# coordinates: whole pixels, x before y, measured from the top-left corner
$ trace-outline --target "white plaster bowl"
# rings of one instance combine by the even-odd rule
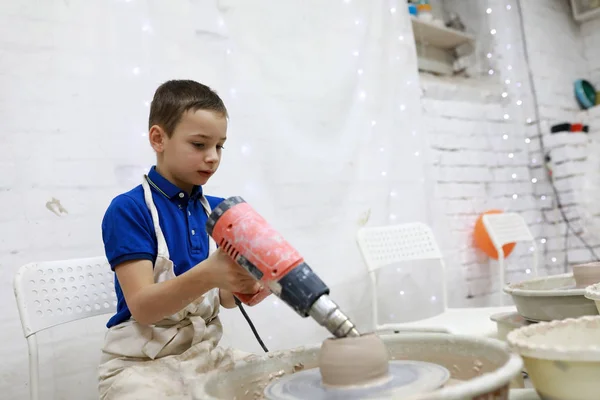
[[[584,294],[586,298],[591,300],[594,301],[596,307],[599,313],[600,313],[600,283],[597,283],[586,287]]]
[[[598,315],[598,311],[593,301],[588,299],[584,296],[585,288],[577,288],[573,274],[562,274],[544,277],[540,277],[522,282],[509,284],[504,288],[505,292],[511,295],[518,312],[526,319],[533,322],[559,320],[570,318],[576,318],[588,315]]]
[[[539,395],[542,399],[563,400],[598,400],[600,396],[600,316],[587,316],[574,319],[539,323],[520,328],[509,333],[507,339],[510,344],[522,357],[532,383]]]
[[[447,368],[450,372],[454,383],[437,390],[410,398],[378,395],[378,399],[425,400],[481,400],[485,399],[504,400],[508,399],[511,382],[521,374],[523,364],[521,358],[509,348],[508,344],[495,339],[471,336],[463,336],[440,333],[405,333],[393,335],[380,335],[390,354],[390,360],[413,360],[437,363]],[[262,390],[274,379],[297,372],[300,365],[302,369],[316,368],[320,346],[318,344],[290,350],[274,352],[261,356],[251,356],[236,363],[233,367],[219,369],[200,376],[193,390],[193,399],[212,400],[231,399],[242,400],[261,399]]]

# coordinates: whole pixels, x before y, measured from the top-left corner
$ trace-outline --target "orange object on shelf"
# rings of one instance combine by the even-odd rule
[[[498,253],[492,242],[490,237],[483,223],[483,216],[487,214],[498,214],[504,212],[500,210],[489,210],[479,216],[476,222],[474,230],[474,240],[475,246],[481,250],[490,257],[496,260],[498,259]],[[507,243],[502,248],[504,253],[504,257],[507,258],[511,253],[516,245],[516,243]]]

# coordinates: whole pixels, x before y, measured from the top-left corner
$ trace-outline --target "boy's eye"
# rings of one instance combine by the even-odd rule
[[[204,144],[202,143],[192,143],[193,146],[197,148],[203,148],[204,146]]]
[[[217,145],[217,149],[222,150],[224,149],[224,146],[222,145]]]

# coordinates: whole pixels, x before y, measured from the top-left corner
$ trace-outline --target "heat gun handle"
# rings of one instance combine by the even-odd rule
[[[262,287],[264,288],[255,294],[249,294],[233,293],[235,297],[236,297],[243,303],[249,306],[253,306],[259,303],[271,294],[271,290],[267,287]]]

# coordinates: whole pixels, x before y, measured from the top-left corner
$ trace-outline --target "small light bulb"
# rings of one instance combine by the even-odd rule
[[[511,175],[512,179],[516,179],[517,178],[517,174],[514,173]]]
[[[504,114],[503,118],[506,120],[507,120],[511,117],[507,114]]]
[[[379,151],[382,152],[386,151],[385,150],[385,148],[384,147],[380,147]]]
[[[505,85],[506,83],[507,85],[510,84],[511,80],[510,82],[510,79],[506,79],[505,81]]]
[[[400,291],[400,295],[404,295],[406,293],[404,291]]]
[[[360,56],[359,55],[359,51],[358,50],[354,50],[352,54],[356,57]]]
[[[140,71],[140,68],[139,67],[135,67],[132,69],[132,73],[135,75],[139,75]]]
[[[360,20],[356,19],[358,20],[355,20],[355,25],[359,25],[360,24]]]
[[[400,111],[404,111],[406,108],[407,107],[403,104],[402,103],[399,107]]]
[[[537,163],[537,159],[535,158],[532,159],[532,164],[536,164]]]
[[[523,102],[522,101],[522,100],[518,100],[517,99],[516,104],[520,106],[520,104],[521,106]]]
[[[535,251],[535,247],[531,246],[529,249],[530,252],[534,252]]]
[[[525,270],[526,274],[530,274],[531,272],[532,271],[528,268]]]
[[[521,82],[517,82],[516,85],[517,87],[521,87],[522,83],[521,85]]]
[[[503,92],[502,95],[503,98],[505,98],[509,95],[508,94],[507,92]]]
[[[362,69],[358,69],[357,73],[359,74],[357,75],[362,75],[364,71]]]
[[[492,58],[492,54],[491,53],[487,53],[487,58],[490,59]]]
[[[506,8],[507,10],[511,10],[511,5],[507,5]]]
[[[372,126],[374,126],[378,123],[374,120],[372,120],[371,123]]]
[[[492,9],[491,8],[487,8],[486,12],[487,14],[491,14],[492,13]]]
[[[494,35],[497,33],[496,29],[491,29],[490,32],[493,36]]]
[[[543,201],[544,200],[546,200],[546,196],[544,195],[543,195],[539,198]]]
[[[513,153],[509,153],[508,156],[508,157],[512,159],[514,156],[514,154]]]
[[[552,257],[551,261],[552,259],[552,262],[556,262],[557,261],[556,257]]]
[[[404,36],[400,35],[398,38],[399,41],[403,41],[404,40]]]
[[[512,198],[516,200],[518,197],[518,195],[517,194],[513,194],[512,197]]]
[[[431,301],[435,302],[437,300],[436,296],[431,296]]]
[[[532,119],[531,118],[527,118],[526,122],[529,124],[532,123]]]
[[[382,171],[381,174],[382,176],[386,176],[387,174],[387,172],[386,171]]]
[[[392,14],[396,12],[396,8],[394,7],[393,6],[390,10],[390,11]]]
[[[363,100],[366,98],[366,92],[364,91],[360,91],[359,96],[360,99]]]
[[[390,214],[389,218],[390,220],[394,220],[398,217],[394,214]]]
[[[411,134],[414,138],[417,134],[417,131],[413,130],[411,133]]]
[[[395,191],[391,191],[390,193],[390,197],[396,197],[396,192]]]
[[[413,83],[412,82],[411,80],[407,80],[406,83],[407,86],[409,86]]]
[[[420,153],[418,152],[420,151],[417,151],[413,154],[418,157]]]
[[[545,238],[543,238],[539,241],[543,244],[545,244],[547,241],[547,239]]]
[[[508,70],[512,70],[512,65],[508,65],[507,68]]]
[[[139,135],[142,137],[144,137],[148,136],[148,133],[147,132],[143,132]]]
[[[528,144],[532,141],[531,140],[530,138],[526,138],[525,141],[526,144]]]
[[[146,107],[149,107],[151,103],[150,101],[145,101],[144,104]]]
[[[226,51],[226,54],[230,55],[231,53],[231,49],[228,48]]]
[[[533,183],[537,183],[537,178],[532,178],[531,182]]]
[[[492,69],[491,68],[488,72],[489,75],[493,75],[494,74],[494,70]]]
[[[507,50],[510,50],[511,48],[511,44],[507,44],[506,47]]]
[[[501,137],[505,140],[509,139],[508,138],[508,135],[506,134],[505,134]]]

